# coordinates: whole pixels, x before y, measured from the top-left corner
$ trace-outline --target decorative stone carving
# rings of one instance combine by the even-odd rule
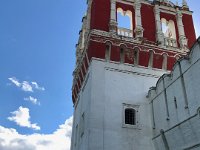
[[[117,33],[117,22],[115,21],[110,21],[109,27],[109,31],[112,33]]]
[[[185,52],[188,52],[189,51],[188,46],[188,39],[185,37],[180,37],[179,41],[181,49]]]
[[[143,37],[143,33],[144,29],[141,27],[136,27],[135,31],[134,29],[135,35],[135,37],[138,38],[142,38]]]
[[[143,36],[143,32],[144,30],[142,26],[141,17],[141,2],[138,0],[136,0],[135,3],[134,8],[135,6],[135,13],[136,27],[134,31],[135,33],[135,37],[138,38],[142,38]]]
[[[112,33],[116,34],[117,32],[117,28],[116,13],[116,0],[110,0],[111,2],[110,17],[109,31]]]

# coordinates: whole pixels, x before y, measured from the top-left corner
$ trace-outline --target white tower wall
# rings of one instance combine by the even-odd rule
[[[150,105],[146,97],[150,86],[154,86],[159,78],[164,72],[160,70],[133,66],[126,64],[112,63],[93,58],[91,62],[86,81],[79,95],[79,100],[76,105],[74,113],[74,127],[72,141],[77,142],[72,144],[72,150],[155,150],[152,141],[152,129]],[[138,111],[136,116],[138,123],[134,126],[128,126],[124,124],[124,106],[131,106],[136,107]],[[82,117],[84,113],[84,122]],[[82,134],[82,130],[84,130],[84,134]]]

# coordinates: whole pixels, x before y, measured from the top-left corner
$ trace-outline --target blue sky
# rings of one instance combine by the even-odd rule
[[[81,27],[82,19],[86,9],[86,1],[78,0],[75,1],[63,0],[0,0],[0,7],[0,76],[0,126],[8,129],[13,128],[20,134],[31,134],[35,133],[42,134],[51,134],[61,127],[58,126],[64,124],[66,120],[72,116],[73,108],[71,97],[72,73],[75,62],[75,47],[79,35],[78,34]],[[26,120],[21,120],[21,124],[20,121],[20,115],[28,119]],[[36,128],[40,126],[40,130]],[[37,83],[38,88],[35,87]]]
[[[68,150],[70,142],[71,124],[72,120],[73,108],[71,97],[72,73],[75,62],[75,48],[78,38],[78,34],[81,27],[81,21],[86,9],[86,0],[0,0],[0,7],[0,81],[0,149],[17,149],[12,144],[2,147],[2,142],[9,141],[9,137],[5,137],[5,132],[9,135],[23,140],[23,144],[18,145],[20,150],[29,148],[30,150],[35,148],[43,150],[42,144],[38,146],[38,141],[44,144],[47,150],[49,145],[59,150],[63,148]],[[199,17],[200,11],[194,0],[187,3],[194,12],[194,18],[197,34],[200,35],[200,22]],[[62,143],[50,143],[56,139]],[[69,136],[65,140],[65,134]],[[59,149],[58,145],[64,146]],[[28,144],[28,142],[33,142]]]

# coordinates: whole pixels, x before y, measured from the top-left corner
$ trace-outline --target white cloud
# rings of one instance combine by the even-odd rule
[[[28,81],[23,81],[22,84],[21,89],[24,91],[29,92],[33,92],[33,88],[32,87],[29,83]]]
[[[41,134],[23,135],[18,133],[15,129],[7,128],[0,126],[0,149],[5,150],[51,150],[70,150],[71,137],[72,127],[72,122],[73,118],[71,116],[70,118],[66,120],[64,124],[59,126],[59,127],[56,131],[51,134]]]
[[[34,90],[35,89],[40,91],[44,91],[46,89],[43,87],[39,86],[37,82],[31,82],[25,81],[19,82],[19,80],[15,77],[10,77],[12,78],[8,78],[14,85],[22,89],[23,91],[28,92],[33,92]]]
[[[29,109],[27,108],[25,108],[21,106],[20,105],[19,109],[13,112],[10,113],[14,116],[8,117],[8,120],[15,122],[16,124],[22,127],[32,128],[32,129],[36,130],[40,130],[40,128],[36,123],[32,124],[30,120],[30,118]]]
[[[24,98],[25,101],[29,101],[34,104],[36,105],[40,105],[40,103],[37,98],[35,98],[31,96]]]
[[[11,80],[10,81],[18,87],[21,87],[21,83],[18,81],[19,80],[14,77],[12,77],[7,79]]]
[[[31,82],[35,89],[43,91],[46,89],[44,87],[40,87],[37,82]]]

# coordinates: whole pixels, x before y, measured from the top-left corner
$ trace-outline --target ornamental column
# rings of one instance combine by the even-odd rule
[[[188,43],[188,41],[185,35],[184,26],[182,20],[182,15],[183,17],[181,10],[180,12],[179,8],[177,8],[177,16],[176,14],[178,28],[179,36],[179,40],[180,48],[183,49],[187,49]]]
[[[141,17],[141,4],[140,0],[136,0],[135,3],[135,17],[136,27],[134,31],[135,33],[136,38],[138,38],[139,36],[139,38],[143,37],[143,32],[144,30],[142,26]]]
[[[161,22],[160,17],[160,13],[159,6],[157,3],[154,8],[155,19],[156,23],[156,39],[159,45],[165,46],[164,45],[164,33],[162,31]]]
[[[109,31],[113,33],[117,33],[117,27],[116,12],[116,0],[110,0],[111,4],[110,16],[110,20]]]

